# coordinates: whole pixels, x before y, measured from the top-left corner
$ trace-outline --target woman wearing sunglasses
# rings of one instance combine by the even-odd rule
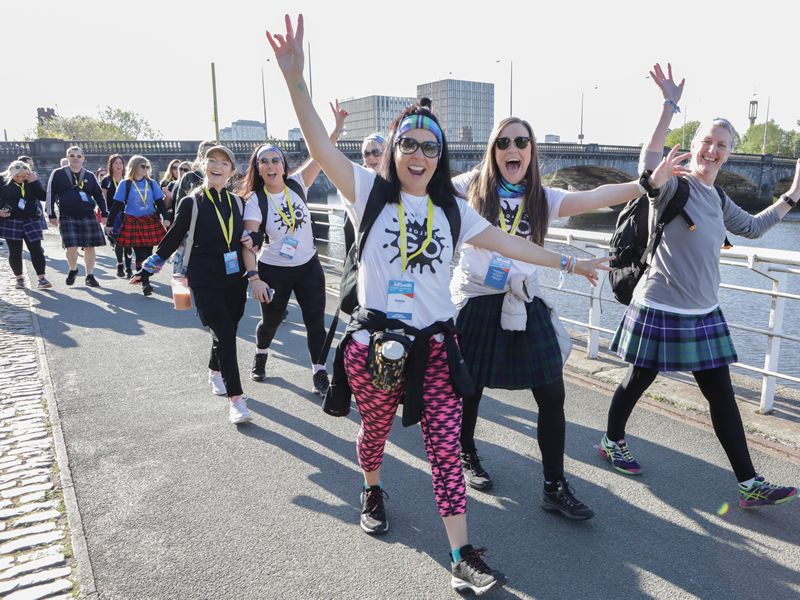
[[[118,278],[130,278],[133,274],[131,266],[132,248],[125,247],[118,243],[117,237],[121,229],[125,211],[119,211],[114,221],[107,221],[112,230],[108,236],[114,247],[117,262],[116,266]],[[108,157],[107,165],[108,175],[100,183],[103,195],[106,200],[107,205],[111,205],[118,186],[124,177],[125,165],[123,157],[118,154],[113,154]]]
[[[467,539],[466,492],[459,457],[461,401],[454,388],[465,390],[471,386],[460,365],[453,318],[456,312],[449,295],[450,265],[456,246],[466,241],[508,256],[557,268],[566,261],[568,269],[595,281],[603,260],[575,260],[547,250],[493,227],[464,201],[456,198],[449,174],[447,144],[441,128],[428,107],[417,105],[407,108],[391,126],[379,174],[351,162],[330,141],[312,103],[303,76],[303,21],[300,15],[295,35],[290,18],[286,16],[286,35],[267,36],[282,71],[309,150],[344,197],[349,216],[357,227],[369,206],[382,206],[367,239],[358,271],[358,302],[360,306],[337,349],[330,397],[349,403],[350,389],[355,396],[362,422],[357,441],[357,455],[363,474],[361,529],[372,535],[388,531],[381,468],[384,448],[400,399],[404,398],[403,425],[420,424],[433,479],[434,495],[451,547],[452,588],[482,593],[503,583],[505,576],[490,568],[482,558],[483,550],[473,548]],[[382,375],[389,376],[389,386],[378,380]],[[383,340],[392,337],[394,346]]]
[[[159,185],[164,195],[164,201],[168,211],[172,208],[174,200],[173,197],[173,192],[178,180],[180,176],[179,169],[180,159],[172,159],[169,163],[164,176],[160,182]],[[169,222],[165,220],[165,226],[169,228]]]
[[[363,166],[370,169],[377,171],[380,165],[385,148],[386,142],[385,137],[379,133],[373,133],[366,137],[362,142],[362,148]],[[351,248],[355,241],[355,230],[349,217],[346,213],[343,226],[345,241],[345,257],[349,253]]]
[[[150,177],[151,164],[145,157],[136,155],[130,158],[127,167],[126,178],[117,188],[110,208],[109,223],[114,223],[118,214],[124,212],[122,225],[115,242],[124,247],[133,247],[137,270],[141,269],[141,264],[152,252],[154,246],[158,245],[166,232],[160,220],[166,215],[166,207],[163,200],[164,196],[159,186]],[[145,296],[151,295],[153,290],[149,281],[143,281],[142,291]],[[112,226],[106,228],[107,234],[113,234]]]
[[[247,198],[244,216],[246,230],[261,233],[256,239],[264,242],[259,254],[258,264],[259,276],[272,290],[271,298],[261,303],[261,319],[256,328],[256,351],[250,377],[256,381],[264,381],[268,350],[281,323],[290,297],[293,292],[300,307],[307,332],[307,342],[312,369],[312,390],[321,396],[326,395],[329,380],[325,365],[318,364],[326,337],[324,320],[326,295],[324,273],[316,251],[311,224],[311,215],[305,200],[308,190],[320,172],[320,165],[310,158],[290,176],[284,153],[276,146],[266,145],[256,148],[251,157],[239,193]],[[335,121],[334,129],[330,134],[330,140],[334,145],[343,129],[347,114],[337,103],[331,107]]]

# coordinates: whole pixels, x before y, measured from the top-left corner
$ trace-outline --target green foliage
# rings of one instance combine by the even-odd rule
[[[687,121],[685,125],[676,129],[670,131],[667,136],[665,142],[665,146],[671,148],[677,145],[681,145],[683,148],[688,149],[697,130],[700,125],[700,121]]]
[[[38,124],[34,132],[34,138],[57,138],[70,141],[76,140],[125,141],[141,139],[161,139],[161,134],[150,126],[149,122],[134,112],[106,106],[103,110],[99,111],[98,118],[82,115],[67,117],[56,115],[44,120]]]
[[[800,133],[793,130],[784,130],[771,119],[766,125],[766,145],[763,153],[776,155],[797,157],[800,153]],[[762,147],[764,140],[765,123],[751,126],[742,138],[742,142],[737,151],[758,154],[762,154]]]

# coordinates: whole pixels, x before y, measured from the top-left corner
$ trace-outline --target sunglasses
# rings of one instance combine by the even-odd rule
[[[383,153],[383,150],[375,148],[376,149],[368,150],[363,152],[363,157],[366,159],[370,157],[371,156],[377,158],[381,157]]]
[[[515,146],[519,149],[523,149],[527,147],[531,140],[531,138],[529,137],[518,136],[513,139]],[[505,150],[509,147],[512,140],[507,137],[498,137],[495,142],[496,147],[501,150]]]
[[[400,137],[397,142],[396,145],[402,154],[410,155],[415,153],[418,148],[421,148],[423,155],[429,158],[435,158],[439,156],[441,151],[441,143],[430,141],[426,141],[421,143],[414,139],[409,137]]]
[[[190,171],[190,169],[188,168],[179,168],[179,172],[184,173],[186,173]]]
[[[83,158],[83,155],[77,154],[70,154],[69,153],[68,158]]]
[[[147,170],[151,169],[151,167],[152,166],[143,164],[138,166],[140,167],[138,168],[143,168]]]
[[[274,165],[282,164],[283,160],[279,157],[272,157],[271,159],[267,157],[261,157],[258,162],[265,165],[270,164],[270,162]]]

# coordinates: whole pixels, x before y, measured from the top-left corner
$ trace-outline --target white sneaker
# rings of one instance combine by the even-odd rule
[[[227,396],[227,392],[225,384],[220,372],[214,372],[209,370],[208,381],[211,387],[212,392],[217,395],[222,396]]]
[[[246,396],[242,395],[234,402],[230,402],[229,413],[229,421],[233,424],[240,424],[251,421],[252,417],[250,412],[246,405]]]

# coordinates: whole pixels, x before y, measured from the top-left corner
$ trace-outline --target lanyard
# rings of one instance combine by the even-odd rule
[[[223,190],[227,197],[230,209],[230,213],[228,226],[226,227],[221,213],[207,187],[205,193],[215,210],[226,242],[228,247],[228,251],[230,252],[234,225],[233,220],[233,214],[231,197],[227,190]],[[219,196],[223,195],[220,191]]]
[[[84,179],[82,178],[79,180],[77,175],[74,173],[72,173],[73,183],[76,187],[79,187],[82,191],[84,187]]]
[[[20,189],[21,193],[21,196],[24,200],[25,196],[25,187],[24,182],[20,183],[18,183],[14,181],[13,183]]]
[[[144,195],[139,189],[136,181],[132,181],[132,185],[141,199],[143,208],[147,209],[147,200],[149,185],[147,179],[143,179],[145,186]]]
[[[510,230],[508,231],[502,207],[499,211],[499,218],[501,225],[503,231],[508,233],[513,236],[518,228],[521,219],[522,213],[522,206],[521,202],[517,209],[515,217]]]
[[[432,239],[433,211],[433,203],[429,196],[427,197],[428,205],[426,238],[417,250],[409,256],[408,255],[405,213],[403,206],[402,201],[398,202],[398,217],[400,225],[400,232],[399,247],[401,258],[401,265],[404,272],[407,268],[408,264],[412,259],[421,254],[430,243]]]
[[[271,206],[280,216],[289,229],[291,235],[294,235],[294,231],[296,224],[296,219],[288,188],[284,185],[284,194],[287,202],[290,218],[285,215],[279,207],[275,205],[270,196],[270,195],[265,186],[263,187],[264,191]]]

